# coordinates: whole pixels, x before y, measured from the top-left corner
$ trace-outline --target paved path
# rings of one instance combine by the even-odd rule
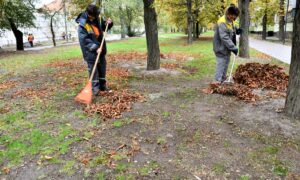
[[[52,45],[48,45],[50,46],[40,46],[34,47],[30,48],[32,47],[25,48],[25,51],[33,51],[46,49],[55,47]],[[119,40],[121,39],[121,35],[115,34],[108,34],[106,38],[106,41],[114,41]],[[62,44],[57,45],[57,47],[61,46],[74,45],[79,43],[77,42],[72,42],[68,43]]]
[[[277,59],[288,64],[290,64],[291,60],[291,48],[290,46],[274,43],[251,38],[249,39],[250,43],[250,47]]]

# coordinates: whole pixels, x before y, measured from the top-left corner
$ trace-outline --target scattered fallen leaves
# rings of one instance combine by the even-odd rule
[[[109,68],[107,71],[107,76],[110,76],[118,79],[127,78],[128,78],[130,74],[128,70],[123,68]]]
[[[134,52],[121,52],[107,55],[107,57],[108,61],[113,62],[131,61],[146,60],[147,58],[147,53],[143,53],[132,51]],[[172,53],[162,53],[160,54],[160,58],[165,59],[174,59],[180,61],[186,60],[191,57],[194,57],[185,53],[179,52],[174,52]]]
[[[108,61],[113,62],[132,61],[137,60],[146,60],[147,58],[147,54],[145,53],[136,52],[132,51],[134,52],[121,52],[107,55],[107,57]]]
[[[15,81],[5,81],[1,83],[0,84],[0,90],[5,90],[13,88],[17,86],[19,84]]]
[[[87,154],[82,154],[77,157],[77,158],[79,161],[80,162],[85,165],[88,165],[92,158],[92,154],[90,153],[85,153]]]
[[[65,78],[65,77],[74,75],[87,70],[87,69],[86,65],[82,62],[84,60],[73,59],[75,60],[73,60],[69,62],[53,62],[45,65],[45,67],[49,68],[53,68],[55,69],[54,76],[56,78]]]
[[[130,92],[128,90],[124,90],[120,91],[100,92],[100,96],[107,98],[108,102],[99,104],[94,104],[86,108],[85,111],[88,115],[89,114],[99,113],[105,119],[103,120],[115,118],[120,118],[123,111],[124,112],[129,111],[131,110],[131,106],[133,102],[142,101],[144,99],[142,95],[138,93],[134,93]]]
[[[269,97],[274,99],[277,98],[286,97],[286,93],[284,92],[270,91],[272,92],[268,92],[267,95]]]
[[[192,74],[192,75],[196,73],[197,71],[198,73],[198,68],[197,68],[190,66],[184,66],[181,68],[190,74]]]
[[[10,173],[10,169],[8,167],[4,167],[3,169],[2,167],[2,171],[6,174],[9,174]]]
[[[162,52],[160,55],[161,59],[173,59],[179,61],[184,61],[190,58],[195,58],[193,57],[195,56],[191,55],[181,52],[173,52],[171,53],[166,53],[162,54]]]
[[[12,95],[12,98],[22,97],[31,98],[45,98],[51,96],[53,93],[53,89],[49,88],[50,89],[44,88],[36,89],[30,88],[26,88],[28,89],[24,89],[16,92]]]
[[[142,150],[141,149],[140,143],[138,141],[136,137],[134,138],[132,138],[132,150],[137,152],[138,151]]]
[[[257,58],[262,59],[271,60],[272,58],[272,57],[266,54],[260,52],[259,51],[256,55]]]
[[[0,110],[0,114],[4,114],[10,111],[11,109],[11,107],[7,106],[3,107],[1,107]]]
[[[168,69],[176,69],[180,67],[180,65],[176,63],[165,63],[161,64],[161,67]]]

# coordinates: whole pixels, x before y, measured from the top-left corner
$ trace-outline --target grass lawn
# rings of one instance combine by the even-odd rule
[[[163,103],[177,107],[183,110],[182,114],[171,109],[167,109],[157,112],[160,114],[138,114],[131,118],[104,123],[99,115],[87,115],[83,107],[74,103],[73,98],[85,84],[87,74],[85,68],[82,64],[82,56],[79,46],[72,45],[31,52],[17,52],[0,54],[0,139],[0,178],[15,172],[22,166],[29,168],[28,172],[35,172],[27,166],[34,164],[33,168],[42,168],[53,167],[52,172],[57,172],[54,178],[63,174],[70,177],[80,174],[80,177],[104,179],[107,166],[115,166],[110,173],[115,174],[109,178],[122,179],[134,179],[133,173],[125,174],[135,167],[138,177],[145,177],[149,174],[160,170],[161,164],[151,160],[146,163],[137,165],[133,162],[127,163],[128,152],[116,152],[123,150],[122,143],[132,144],[133,150],[137,143],[133,134],[126,136],[121,136],[122,128],[131,127],[133,133],[141,129],[146,132],[155,126],[153,122],[171,118],[182,119],[184,113],[193,102],[194,97],[198,97],[198,90],[191,88],[184,89],[183,92],[171,92],[168,101]],[[161,53],[182,53],[194,58],[181,63],[185,66],[197,69],[193,74],[186,74],[180,79],[180,83],[190,83],[199,82],[203,79],[212,78],[215,70],[215,58],[212,48],[212,32],[208,32],[188,47],[185,36],[181,34],[160,34],[160,45]],[[108,53],[113,54],[120,52],[139,52],[146,53],[146,38],[132,38],[108,43]],[[176,145],[176,150],[187,152],[193,149],[189,142],[189,136],[194,141],[208,138],[194,129],[192,134],[183,130],[178,130],[178,135],[184,142]],[[168,91],[169,89],[155,89],[157,84],[163,84],[165,77],[149,79],[147,83],[140,75],[128,80],[113,79],[116,83],[125,84],[129,81],[143,85],[149,83],[150,91]],[[286,163],[277,159],[276,152],[272,152],[269,159],[278,173],[287,174]],[[154,134],[151,143],[159,146],[160,151],[164,151],[169,140],[164,133]],[[210,165],[215,174],[226,174],[226,164],[216,162]],[[101,139],[105,134],[112,138],[119,138],[116,144],[122,148],[111,152],[104,148],[111,145],[113,143],[108,139]],[[181,164],[185,159],[175,158],[174,163],[176,167],[184,171]],[[54,177],[46,172],[38,172],[37,178]],[[280,63],[270,57],[267,62],[283,65],[288,69],[287,65]],[[259,58],[259,52],[251,50],[251,57]],[[264,151],[256,155],[255,163],[265,163],[258,160]],[[176,128],[183,129],[181,122],[175,122]],[[94,144],[96,140],[103,140],[101,147]],[[177,80],[171,76],[172,83],[177,86]],[[215,103],[217,100],[205,99],[210,103]],[[230,148],[231,143],[226,141],[226,147]],[[140,120],[139,124],[135,127],[136,119]],[[87,152],[83,158],[81,150]],[[246,62],[240,59],[238,64]],[[190,177],[183,173],[181,177]],[[238,175],[247,179],[247,175]],[[95,156],[87,154],[91,151]],[[114,165],[111,161],[119,162]],[[217,122],[218,126],[223,123]],[[149,153],[143,149],[145,154]],[[153,104],[147,102],[149,106]],[[196,116],[191,118],[196,120]]]

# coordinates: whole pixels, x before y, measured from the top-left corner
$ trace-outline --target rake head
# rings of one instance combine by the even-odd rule
[[[88,105],[92,104],[92,99],[93,95],[92,90],[92,83],[93,82],[89,81],[83,90],[75,97],[75,101],[80,103]]]

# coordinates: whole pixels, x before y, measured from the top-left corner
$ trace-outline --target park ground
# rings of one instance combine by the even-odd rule
[[[116,118],[107,118],[82,105],[75,103],[73,98],[85,85],[87,78],[86,66],[83,62],[80,48],[76,45],[60,47],[31,52],[9,52],[0,54],[0,164],[0,179],[148,179],[288,179],[300,179],[300,121],[287,118],[281,111],[285,100],[282,96],[266,97],[257,102],[247,103],[232,97],[213,94],[204,94],[201,90],[207,87],[213,78],[215,63],[212,47],[212,33],[207,33],[189,47],[186,43],[186,37],[180,34],[160,34],[160,45],[162,56],[162,69],[154,72],[145,72],[146,62],[145,56],[146,50],[145,38],[134,38],[108,43],[108,81],[116,96],[131,93],[136,102],[132,104],[128,103],[124,113]],[[283,67],[288,72],[288,66],[264,54],[251,50],[251,60],[238,59],[238,63],[255,62],[276,64]],[[109,95],[95,97],[95,105],[107,102]]]

